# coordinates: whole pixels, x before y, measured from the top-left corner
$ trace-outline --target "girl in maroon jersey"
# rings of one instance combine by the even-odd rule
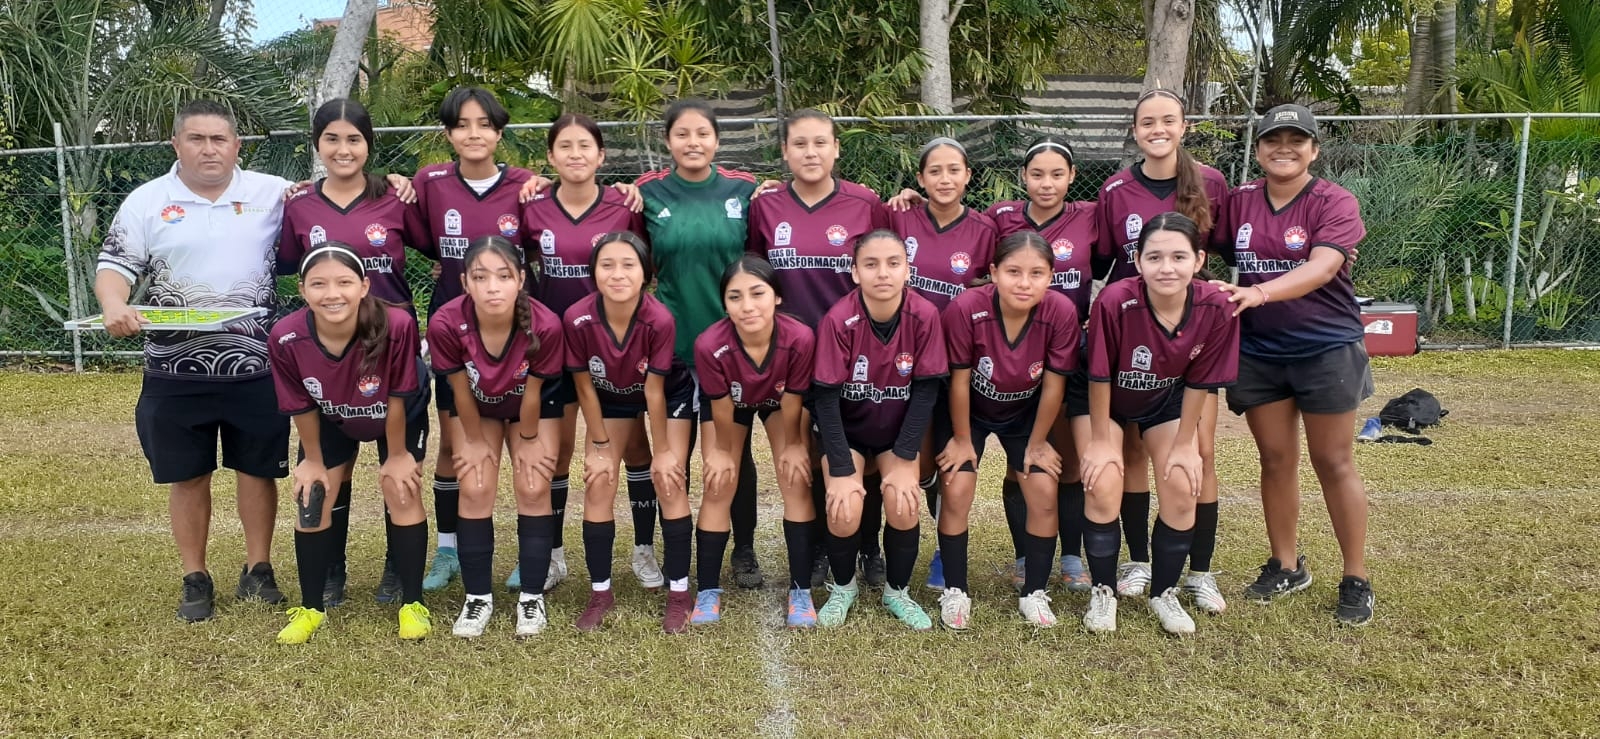
[[[949,629],[967,629],[972,611],[967,576],[968,517],[977,485],[977,468],[988,437],[996,434],[1005,450],[1010,473],[1018,477],[1027,503],[1025,577],[1018,608],[1027,621],[1042,628],[1056,625],[1046,592],[1057,533],[1057,482],[1061,472],[1061,458],[1048,441],[1063,401],[1066,376],[1078,369],[1082,324],[1071,301],[1050,288],[1052,252],[1035,232],[1020,231],[1000,240],[992,268],[993,283],[962,292],[945,310],[942,317],[951,366],[948,430],[940,435],[938,463],[948,481],[941,498],[938,535],[946,585],[941,596],[941,620]]]
[[[829,601],[817,612],[821,626],[842,626],[859,590],[854,572],[866,493],[864,475],[872,465],[881,473],[885,520],[886,583],[882,594],[885,607],[908,627],[923,631],[932,625],[927,613],[910,597],[908,585],[917,557],[920,502],[917,459],[948,364],[938,313],[928,301],[905,287],[909,276],[904,241],[887,229],[871,231],[856,242],[852,278],[860,286],[829,309],[817,331],[815,413],[826,461],[827,513],[829,559],[834,575]]]
[[[308,305],[277,322],[268,343],[280,410],[293,419],[301,441],[301,460],[293,470],[293,496],[301,511],[295,523],[295,546],[302,591],[302,607],[289,609],[290,622],[278,635],[279,644],[305,643],[325,620],[324,585],[332,557],[343,554],[344,542],[331,527],[337,497],[327,494],[335,480],[347,480],[361,442],[377,441],[381,467],[379,477],[386,510],[389,556],[401,581],[404,601],[399,616],[399,637],[418,640],[431,632],[430,612],[423,606],[421,582],[427,542],[426,514],[420,498],[420,464],[426,446],[428,393],[419,381],[418,338],[415,320],[405,311],[370,296],[371,283],[357,254],[346,245],[334,240],[307,253],[300,266],[300,293]]]
[[[784,503],[783,528],[789,559],[787,624],[792,628],[809,628],[817,624],[810,579],[815,511],[808,487],[813,473],[805,442],[802,401],[810,386],[815,342],[811,329],[796,319],[776,310],[783,300],[772,267],[762,258],[747,254],[725,268],[720,285],[727,317],[713,324],[699,336],[693,348],[702,391],[709,400],[715,432],[703,446],[705,483],[698,530],[698,596],[691,623],[704,624],[721,620],[720,568],[731,530],[731,509],[742,464],[738,452],[746,443],[756,415],[766,423],[778,485]]]
[[[1178,600],[1176,586],[1193,539],[1197,497],[1201,490],[1203,473],[1197,437],[1209,391],[1232,384],[1238,375],[1239,324],[1225,293],[1198,277],[1205,259],[1196,223],[1181,214],[1168,212],[1145,224],[1136,250],[1140,275],[1112,283],[1102,290],[1093,308],[1089,329],[1090,415],[1073,421],[1090,427],[1081,449],[1083,479],[1088,487],[1083,537],[1094,586],[1084,623],[1091,632],[1108,632],[1116,629],[1116,559],[1120,546],[1119,516],[1125,468],[1121,453],[1124,428],[1131,427],[1142,436],[1158,474],[1159,514],[1151,542],[1153,552],[1149,602],[1165,631],[1175,634],[1193,633],[1195,625]]]
[[[643,233],[643,219],[628,207],[625,196],[616,189],[599,186],[595,174],[604,163],[606,151],[601,130],[593,120],[584,115],[566,114],[554,121],[547,135],[548,155],[559,179],[522,206],[521,242],[530,266],[539,274],[539,299],[559,316],[578,301],[594,292],[595,284],[587,264],[596,238],[605,233],[620,231]],[[649,474],[650,454],[643,433],[635,434],[636,443],[626,451],[627,484],[633,518],[635,543],[631,566],[643,587],[659,588],[663,583],[653,546],[657,500]],[[568,575],[562,531],[569,490],[569,472],[576,434],[577,398],[573,383],[563,376],[554,399],[562,406],[562,427],[552,487],[552,499],[556,520],[555,545],[545,586],[551,589]],[[508,589],[520,589],[522,571],[518,568],[507,582]]]
[[[464,257],[464,294],[439,307],[428,324],[433,370],[450,383],[457,399],[445,432],[454,437],[455,461],[461,473],[460,559],[466,599],[452,633],[470,639],[482,634],[493,612],[491,569],[494,549],[493,515],[503,450],[510,450],[518,520],[519,563],[537,576],[547,572],[555,525],[549,490],[560,427],[560,406],[547,402],[545,388],[559,378],[564,359],[564,338],[557,316],[529,296],[520,252],[507,237],[493,236],[476,238]],[[526,638],[540,633],[548,623],[540,577],[530,576],[531,587],[520,593],[515,635]]]
[[[1077,173],[1072,149],[1064,140],[1050,135],[1036,139],[1025,152],[1020,173],[1029,199],[996,203],[987,212],[995,221],[1001,237],[1023,230],[1036,231],[1051,248],[1053,268],[1052,287],[1072,299],[1080,317],[1088,315],[1095,254],[1101,237],[1094,202],[1066,200]],[[1083,484],[1075,479],[1077,465],[1069,458],[1058,488],[1058,512],[1062,549],[1062,579],[1071,590],[1086,590],[1087,583],[1079,559]],[[1026,539],[1026,506],[1017,480],[1007,480],[1002,498],[1017,557],[1013,583],[1020,588],[1025,577],[1023,543]],[[1068,418],[1076,411],[1087,412],[1086,381],[1080,371],[1068,378],[1065,409],[1051,436],[1057,449],[1070,458],[1074,450]]]
[[[1157,88],[1144,93],[1136,103],[1131,133],[1144,159],[1107,179],[1101,187],[1098,206],[1102,238],[1099,245],[1102,267],[1110,269],[1108,283],[1136,275],[1136,245],[1144,222],[1164,212],[1179,212],[1195,222],[1205,244],[1227,198],[1227,181],[1219,171],[1196,162],[1181,144],[1187,128],[1183,100],[1173,91]],[[1214,434],[1218,398],[1213,392],[1202,414],[1199,443],[1205,472],[1197,512],[1191,571],[1183,577],[1182,587],[1203,611],[1216,614],[1227,607],[1210,571],[1217,530],[1217,484],[1214,463]],[[1144,593],[1150,579],[1148,459],[1136,429],[1125,430],[1123,458],[1127,466],[1121,516],[1131,560],[1119,567],[1118,595],[1135,596]]]
[[[611,561],[615,532],[612,508],[618,487],[616,449],[627,449],[640,430],[640,415],[648,416],[652,458],[650,472],[661,502],[665,576],[669,590],[662,627],[670,634],[685,631],[694,601],[687,583],[693,531],[687,494],[686,461],[695,414],[693,406],[694,385],[683,362],[674,360],[675,321],[664,305],[643,289],[654,275],[648,247],[632,232],[604,233],[596,242],[588,264],[599,290],[568,308],[563,319],[567,340],[567,370],[572,374],[589,441],[585,455],[585,497],[583,537],[591,584],[591,599],[576,624],[581,631],[597,630],[615,603],[611,588]]]
[[[805,323],[815,327],[829,308],[851,291],[851,243],[861,235],[890,225],[887,210],[871,190],[833,175],[840,150],[836,127],[830,116],[811,108],[793,112],[782,126],[782,155],[794,178],[789,183],[759,190],[751,200],[748,250],[772,263],[780,286],[789,298],[784,309]],[[861,566],[869,585],[881,585],[887,573],[875,533],[862,539]],[[878,485],[875,479],[867,481],[871,499],[862,528],[876,532],[881,524]],[[812,571],[812,583],[820,585],[827,573],[826,553],[821,551]],[[813,476],[812,491],[817,507],[823,506],[822,475]],[[826,534],[819,518],[817,537]]]

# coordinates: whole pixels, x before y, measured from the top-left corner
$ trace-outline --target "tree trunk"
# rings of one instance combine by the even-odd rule
[[[1497,19],[1496,2],[1492,0],[1484,3],[1484,12],[1482,44],[1484,52],[1492,52],[1494,49]]]
[[[1419,14],[1408,31],[1410,45],[1408,77],[1403,111],[1408,115],[1418,115],[1426,111],[1431,96],[1429,66],[1432,59],[1432,41],[1431,18]]]
[[[953,9],[950,0],[920,0],[920,45],[924,63],[921,85],[921,102],[935,114],[953,114],[953,98],[949,33],[960,7],[959,2]]]
[[[220,32],[220,25],[226,9],[227,0],[210,0],[209,13],[206,26],[214,31]],[[204,58],[197,63],[194,75],[196,79],[203,79],[209,71],[208,63]]]
[[[324,72],[313,101],[313,109],[328,100],[347,96],[355,83],[369,27],[374,21],[377,9],[376,0],[347,0],[346,10],[339,24]]]
[[[1181,90],[1184,84],[1189,46],[1194,20],[1194,0],[1144,0],[1147,35],[1147,68],[1143,83],[1145,89],[1160,87]]]
[[[1431,72],[1435,83],[1432,90],[1435,98],[1433,109],[1440,113],[1449,114],[1456,111],[1456,88],[1457,0],[1434,0],[1434,16],[1431,28],[1432,40],[1432,57]]]

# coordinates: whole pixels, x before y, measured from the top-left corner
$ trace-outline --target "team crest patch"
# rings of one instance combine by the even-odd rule
[[[1056,261],[1066,261],[1071,259],[1074,251],[1074,244],[1069,240],[1064,238],[1055,240],[1051,245],[1052,252]]]
[[[729,387],[730,397],[735,403],[743,403],[742,393],[743,395],[743,389],[741,383],[737,382],[731,382]]]
[[[1203,342],[1196,345],[1191,351],[1189,355],[1189,360],[1195,360],[1202,351],[1205,345]]]
[[[524,379],[528,376],[530,368],[528,362],[524,359],[520,364],[515,374],[515,379],[520,380]]]
[[[514,238],[517,234],[519,226],[519,222],[516,216],[509,214],[502,214],[497,220],[497,226],[501,235],[507,238]]]
[[[1130,213],[1125,221],[1125,236],[1126,240],[1137,240],[1141,235],[1143,224],[1142,217],[1136,213]]]
[[[775,247],[787,247],[791,245],[792,229],[788,222],[781,222],[775,227],[773,243]]]
[[[1283,236],[1286,248],[1292,251],[1299,251],[1304,248],[1308,240],[1308,235],[1306,230],[1300,226],[1294,226],[1286,230]]]
[[[972,261],[970,254],[963,252],[956,252],[950,256],[950,269],[956,275],[965,275],[970,268]]]
[[[1033,362],[1029,368],[1029,374],[1030,380],[1037,381],[1041,377],[1044,370],[1043,362]]]
[[[183,208],[175,204],[171,204],[160,210],[160,216],[163,222],[170,224],[180,223],[185,218],[185,212]]]
[[[309,395],[314,399],[318,400],[322,400],[322,386],[319,379],[313,377],[306,377],[302,382]]]
[[[469,361],[464,364],[471,386],[479,388],[481,375],[473,362]]]
[[[603,361],[597,356],[591,356],[588,361],[588,367],[590,375],[594,378],[605,379],[606,375],[605,367]]]
[[[325,228],[319,225],[315,225],[309,230],[308,239],[310,246],[316,246],[325,243],[327,239]]]
[[[648,373],[649,365],[647,360],[640,360],[636,367],[637,371],[641,374]]]
[[[983,356],[977,361],[976,370],[979,375],[987,378],[992,377],[994,366],[992,358],[988,356]]]
[[[915,260],[917,250],[919,245],[916,237],[907,237],[905,240],[905,246],[908,260]]]
[[[1131,359],[1131,363],[1134,369],[1142,371],[1150,371],[1152,360],[1152,354],[1150,349],[1146,346],[1140,345],[1133,350]]]
[[[725,201],[725,214],[728,219],[739,220],[743,218],[743,204],[736,198],[730,198]]]
[[[782,380],[776,382],[774,387],[776,393],[781,394],[785,391],[786,387],[786,383]]]
[[[852,375],[852,382],[867,382],[869,377],[869,360],[863,355],[859,355],[854,365]]]
[[[545,255],[555,255],[555,235],[552,230],[544,229],[541,234],[539,243],[541,253]]]
[[[374,223],[368,225],[365,229],[365,235],[370,244],[375,247],[381,247],[386,244],[387,236],[387,229],[381,224]]]
[[[915,362],[912,354],[903,352],[896,356],[895,361],[895,368],[899,375],[903,377],[910,375],[913,370]]]
[[[457,209],[452,208],[446,211],[444,218],[444,227],[445,235],[450,236],[460,236],[462,233],[462,217],[460,213]]]
[[[828,243],[832,246],[843,246],[848,237],[848,232],[842,225],[833,225],[828,228],[825,233]]]
[[[1251,239],[1253,232],[1253,226],[1249,223],[1244,223],[1237,229],[1235,241],[1235,249],[1241,251],[1249,251]]]
[[[363,397],[373,397],[379,389],[381,384],[380,378],[375,375],[367,375],[360,378],[357,384],[357,389]]]

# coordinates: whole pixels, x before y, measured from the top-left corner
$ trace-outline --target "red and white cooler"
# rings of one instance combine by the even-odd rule
[[[1366,351],[1372,356],[1407,356],[1416,354],[1418,350],[1418,316],[1415,304],[1391,302],[1375,302],[1361,307],[1361,316],[1364,327]]]

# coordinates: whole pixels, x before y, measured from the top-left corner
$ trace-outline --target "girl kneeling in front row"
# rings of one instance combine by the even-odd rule
[[[1159,514],[1153,537],[1150,603],[1165,630],[1174,634],[1192,633],[1196,626],[1179,601],[1177,584],[1193,540],[1196,499],[1201,490],[1202,467],[1198,447],[1198,427],[1209,390],[1231,385],[1237,377],[1239,342],[1238,322],[1224,292],[1197,278],[1205,259],[1195,222],[1179,213],[1160,214],[1144,225],[1135,253],[1140,275],[1114,282],[1101,291],[1092,309],[1088,332],[1090,414],[1075,421],[1089,426],[1089,441],[1081,456],[1086,487],[1084,542],[1093,582],[1091,601],[1083,623],[1093,633],[1116,630],[1116,558],[1121,545],[1119,521],[1124,470],[1121,456],[1123,427],[1136,425],[1156,470]]]

